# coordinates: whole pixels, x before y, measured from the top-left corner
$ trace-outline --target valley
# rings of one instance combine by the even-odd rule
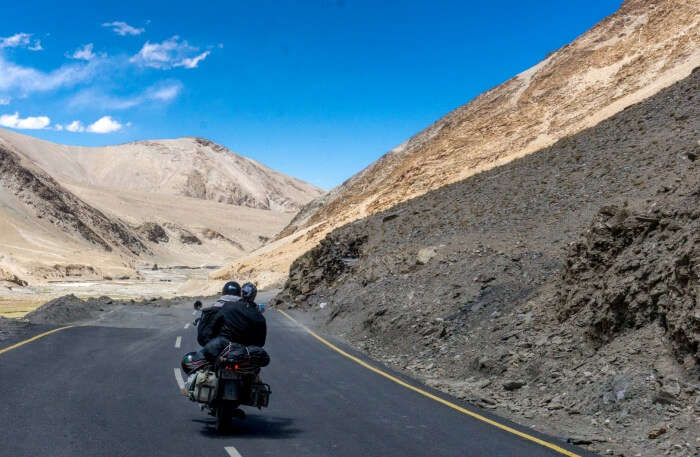
[[[210,435],[208,420],[193,419],[163,395],[162,383],[183,389],[180,348],[197,349],[193,297],[212,303],[227,281],[254,282],[267,306],[274,363],[267,372],[285,395],[274,418],[254,415],[234,441],[249,454],[282,455],[277,444],[286,442],[294,455],[424,455],[690,457],[700,456],[700,7],[697,0],[623,0],[617,10],[565,45],[540,56],[540,62],[492,87],[428,125],[329,191],[274,170],[201,136],[136,140],[108,146],[70,146],[0,128],[0,339],[14,344],[0,351],[16,360],[32,341],[48,352],[32,355],[60,370],[59,353],[81,358],[91,348],[71,343],[123,341],[124,372],[159,380],[131,396],[149,404],[155,396],[167,410],[203,427],[197,442],[209,450],[222,447]],[[319,141],[308,157],[329,157],[323,166],[339,168],[325,129],[348,113],[324,113],[322,125],[304,124],[311,108],[275,131],[266,124],[290,120],[267,92],[257,102],[265,105],[263,137],[315,125],[302,133]],[[130,409],[116,403],[116,434],[148,433],[147,427],[130,430]],[[141,337],[179,352],[153,365]],[[154,444],[170,450],[172,436],[189,437],[162,420]],[[285,143],[276,154],[280,164],[303,162],[307,156]],[[314,90],[303,94],[315,109],[332,109],[309,94],[332,89],[313,80]],[[190,71],[222,45],[174,65]],[[61,413],[76,419],[84,410],[60,401]],[[73,441],[48,432],[69,456]],[[422,98],[401,100],[418,110]],[[18,437],[36,425],[12,428]],[[353,130],[365,118],[351,113]],[[438,438],[432,453],[421,443]],[[225,446],[228,455],[242,457],[235,447]],[[51,348],[44,336],[66,344]],[[259,152],[277,143],[261,140]],[[3,118],[21,125],[17,113]],[[390,78],[408,77],[404,68]],[[106,356],[95,365],[107,370]],[[96,134],[94,123],[82,130]]]
[[[139,142],[103,148],[88,148],[59,145],[0,129],[0,299],[11,304],[12,315],[17,316],[48,298],[74,292],[83,297],[108,291],[125,297],[212,293],[220,288],[221,281],[210,281],[205,273],[168,278],[168,287],[144,279],[144,268],[185,266],[196,270],[211,265],[221,266],[260,246],[281,230],[293,217],[294,211],[324,191],[279,173],[202,138]]]

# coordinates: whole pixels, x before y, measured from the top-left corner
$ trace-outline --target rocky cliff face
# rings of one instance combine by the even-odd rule
[[[626,0],[616,13],[605,19],[573,42],[556,51],[543,61],[450,113],[332,191],[309,204],[282,233],[286,241],[240,261],[221,274],[269,275],[273,272],[282,279],[294,259],[315,245],[333,228],[388,208],[414,197],[524,156],[589,127],[689,75],[692,69],[700,64],[700,6],[693,0]]]
[[[294,263],[278,304],[302,311],[318,325],[384,361],[443,390],[536,427],[542,425],[602,453],[611,448],[614,455],[656,456],[677,448],[691,456],[700,451],[694,437],[700,436],[700,383],[698,283],[700,143],[700,72],[698,68],[688,77],[590,128],[534,153],[336,229]]]
[[[583,238],[571,247],[562,275],[562,286],[558,291],[558,308],[560,321],[572,319],[587,324],[587,334],[601,346],[628,330],[641,328],[656,322],[664,329],[677,357],[681,362],[688,356],[687,365],[700,367],[700,305],[698,294],[700,289],[700,182],[695,175],[692,181],[674,192],[676,201],[658,206],[648,213],[636,214],[615,206],[602,208]]]

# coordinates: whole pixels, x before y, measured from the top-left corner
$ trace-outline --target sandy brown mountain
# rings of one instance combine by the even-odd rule
[[[81,147],[60,145],[0,129],[0,139],[14,146],[60,182],[83,187],[123,190],[166,195],[183,196],[260,209],[295,212],[311,200],[322,195],[324,191],[307,183],[275,171],[253,160],[237,154],[222,146],[202,138],[188,137],[176,139],[140,141],[107,147]]]
[[[0,280],[20,286],[26,285],[26,277],[41,277],[48,278],[60,276],[70,270],[82,274],[95,272],[87,266],[88,262],[96,264],[105,263],[110,265],[105,274],[124,275],[132,272],[127,263],[119,259],[152,254],[148,247],[141,241],[135,231],[118,219],[109,216],[81,200],[26,158],[0,143]]]
[[[280,240],[246,257],[219,273],[219,277],[247,275],[263,281],[279,281],[284,278],[292,261],[312,247],[333,228],[393,206],[401,202],[528,154],[591,126],[685,77],[700,63],[700,4],[693,0],[626,0],[616,13],[603,20],[576,40],[553,53],[537,65],[479,96],[436,122],[327,194],[306,206],[280,235]]]
[[[0,281],[17,285],[71,276],[87,278],[134,276],[137,265],[157,263],[161,265],[222,265],[257,247],[284,227],[298,208],[324,191],[275,171],[202,138],[134,142],[116,146],[87,148],[61,145],[0,129]]]

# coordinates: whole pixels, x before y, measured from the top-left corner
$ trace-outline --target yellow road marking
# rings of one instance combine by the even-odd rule
[[[39,339],[56,332],[70,328],[75,327],[71,325],[70,326],[66,326],[51,330],[35,336],[23,341],[17,343],[6,348],[0,349],[0,354],[7,352]]]
[[[283,310],[277,309],[280,313],[293,322],[298,325],[315,338],[333,350],[350,359],[364,367],[404,387],[460,412],[505,431],[545,447],[569,457],[582,457],[578,454],[574,453],[554,444],[520,431],[508,426],[471,411],[407,383],[379,369],[344,351],[301,324]]]

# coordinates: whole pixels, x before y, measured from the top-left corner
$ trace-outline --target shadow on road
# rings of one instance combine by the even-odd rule
[[[302,431],[293,427],[293,419],[290,418],[249,415],[244,421],[234,420],[231,431],[225,434],[220,434],[216,432],[215,425],[215,419],[194,419],[194,421],[205,425],[200,431],[201,434],[210,438],[229,438],[233,436],[240,438],[254,438],[261,437],[275,439],[285,439],[294,437]]]

